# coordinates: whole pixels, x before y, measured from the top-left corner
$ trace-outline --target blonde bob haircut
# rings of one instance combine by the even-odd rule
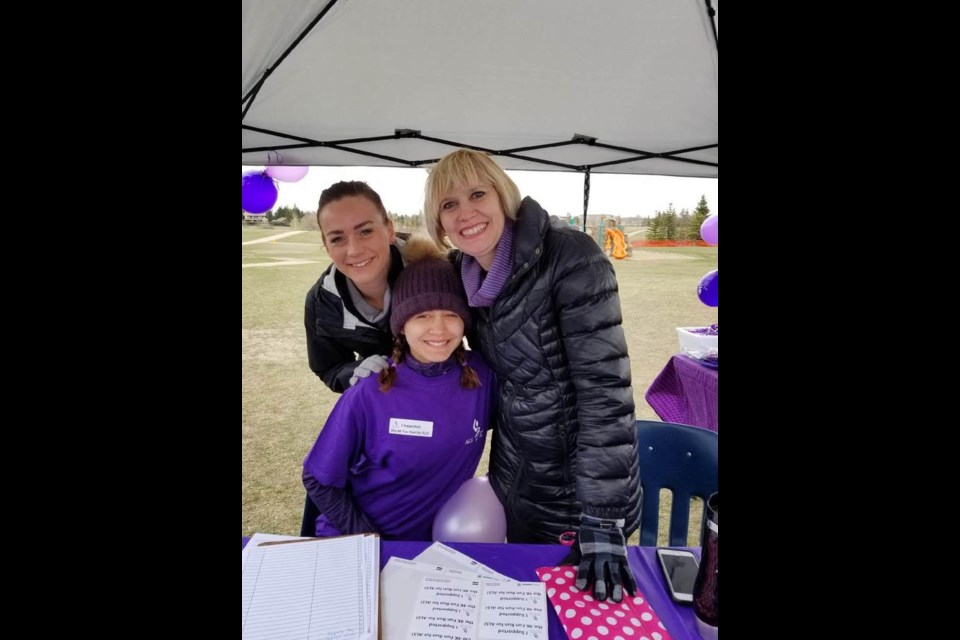
[[[439,247],[446,249],[451,248],[444,232],[440,218],[440,202],[452,189],[466,185],[473,186],[479,183],[490,183],[498,194],[501,205],[506,216],[515,221],[520,206],[521,198],[520,191],[512,179],[486,154],[476,151],[463,149],[451,153],[442,158],[430,172],[426,183],[424,211],[426,228],[430,236]]]

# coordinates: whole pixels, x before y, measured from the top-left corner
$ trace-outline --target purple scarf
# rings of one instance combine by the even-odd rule
[[[506,217],[500,240],[496,249],[495,256],[489,271],[484,274],[482,267],[476,259],[464,253],[461,265],[461,275],[470,307],[490,307],[502,290],[511,272],[512,250],[514,235],[514,221]]]

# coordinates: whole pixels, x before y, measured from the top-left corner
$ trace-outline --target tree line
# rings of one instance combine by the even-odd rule
[[[700,233],[700,228],[704,220],[709,217],[710,211],[704,195],[692,213],[686,209],[682,209],[678,214],[671,204],[666,211],[657,211],[653,217],[647,219],[645,240],[669,240],[692,241],[702,240]]]
[[[665,211],[656,211],[654,216],[640,218],[641,226],[647,227],[646,240],[668,240],[691,241],[701,240],[700,229],[703,222],[711,214],[704,194],[692,213],[686,208],[677,213],[671,204]],[[274,224],[288,224],[295,228],[317,230],[315,211],[304,212],[295,205],[291,207],[284,206],[267,212],[263,218]],[[423,227],[422,214],[399,214],[387,211],[397,229],[419,229]],[[242,214],[242,219],[246,220],[246,214]]]

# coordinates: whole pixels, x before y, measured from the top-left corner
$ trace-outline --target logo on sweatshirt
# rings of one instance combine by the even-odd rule
[[[477,419],[475,419],[473,423],[473,427],[474,435],[469,439],[465,440],[465,446],[479,441],[483,439],[485,431],[483,428],[481,428]]]

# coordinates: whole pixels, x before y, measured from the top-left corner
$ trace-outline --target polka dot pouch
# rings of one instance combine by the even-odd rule
[[[572,640],[673,640],[640,591],[634,596],[625,593],[622,602],[616,603],[608,601],[600,602],[587,592],[582,592],[574,586],[576,575],[574,567],[539,567],[536,572],[540,580],[545,583],[548,597],[568,637]]]

